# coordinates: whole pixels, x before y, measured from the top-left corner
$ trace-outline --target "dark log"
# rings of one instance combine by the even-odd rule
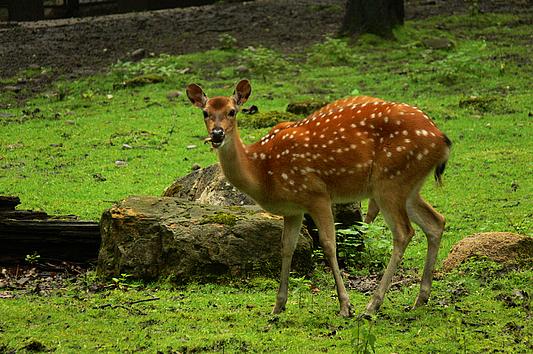
[[[97,260],[101,238],[98,222],[77,220],[77,216],[50,216],[46,213],[41,211],[15,210],[16,205],[20,204],[20,199],[15,196],[0,196],[0,263],[23,263],[27,255],[39,254],[39,261],[54,260],[84,263],[89,263]]]
[[[29,220],[9,218],[3,218],[0,212],[0,263],[22,263],[27,255],[38,254],[41,261],[50,260],[71,261],[81,263],[90,263],[96,261],[100,244],[100,231],[98,223],[89,221],[44,219],[45,220]]]

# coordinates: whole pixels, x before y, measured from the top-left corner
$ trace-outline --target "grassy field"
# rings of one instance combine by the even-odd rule
[[[202,117],[181,93],[188,82],[198,82],[210,95],[231,93],[236,82],[244,75],[252,80],[253,92],[249,104],[256,104],[261,111],[284,111],[289,101],[312,98],[326,100],[361,94],[414,104],[427,112],[454,143],[442,189],[428,182],[423,194],[448,220],[439,257],[441,262],[455,242],[470,234],[485,231],[507,231],[531,235],[533,227],[533,145],[532,32],[525,15],[487,14],[411,21],[396,32],[397,41],[388,42],[372,36],[363,36],[355,45],[335,38],[289,56],[261,47],[243,50],[231,49],[232,38],[221,37],[221,50],[178,56],[160,56],[133,63],[118,63],[105,74],[74,81],[58,81],[49,91],[19,106],[8,92],[0,92],[0,101],[13,107],[0,112],[0,195],[19,195],[23,202],[21,208],[44,210],[51,214],[74,214],[97,221],[102,211],[116,201],[133,194],[158,195],[177,177],[189,172],[193,164],[206,166],[216,161],[216,156],[202,141],[205,135]],[[164,283],[134,287],[126,280],[96,293],[90,290],[95,281],[93,272],[46,297],[22,293],[11,299],[0,299],[0,352],[48,351],[69,352],[262,352],[364,352],[364,345],[375,341],[376,353],[433,352],[529,352],[533,350],[530,302],[532,270],[509,270],[488,262],[474,262],[461,270],[437,279],[429,306],[413,311],[405,311],[416,296],[417,285],[407,286],[390,292],[379,315],[370,321],[336,318],[337,303],[331,278],[320,269],[309,281],[322,290],[313,296],[304,282],[294,279],[287,313],[271,316],[277,281],[253,278],[244,282],[174,288]],[[422,267],[426,240],[419,231],[405,254],[402,272],[413,275]],[[425,44],[429,38],[446,38],[453,48],[435,50]],[[369,297],[351,290],[352,303],[359,314]],[[248,143],[260,138],[266,129],[243,129],[242,136]],[[6,84],[50,69],[43,68],[24,71],[16,77],[2,79]]]

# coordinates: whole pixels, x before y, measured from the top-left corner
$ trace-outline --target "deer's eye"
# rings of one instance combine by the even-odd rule
[[[233,109],[229,111],[228,116],[233,117],[235,117],[236,113],[237,112]]]
[[[209,115],[207,111],[202,111],[203,113],[204,118],[208,118]]]

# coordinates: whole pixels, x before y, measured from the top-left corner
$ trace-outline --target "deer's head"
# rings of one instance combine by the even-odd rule
[[[209,136],[207,140],[211,143],[214,148],[218,148],[222,146],[226,140],[228,136],[232,136],[236,126],[236,115],[240,108],[247,100],[251,93],[251,86],[249,80],[241,80],[237,85],[232,96],[219,96],[209,99],[200,86],[196,84],[192,84],[188,85],[186,91],[188,97],[192,104],[201,109],[203,113],[204,119]]]

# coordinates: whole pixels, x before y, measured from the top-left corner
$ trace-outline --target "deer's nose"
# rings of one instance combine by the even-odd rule
[[[225,134],[224,129],[219,127],[215,127],[211,132],[211,141],[215,143],[220,143],[223,141]]]

